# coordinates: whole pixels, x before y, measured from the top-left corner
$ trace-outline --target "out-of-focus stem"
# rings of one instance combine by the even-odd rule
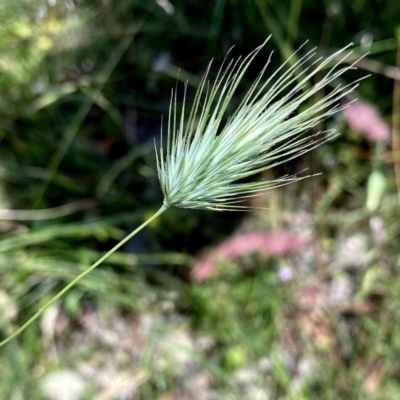
[[[393,113],[392,122],[393,126],[392,135],[392,145],[393,159],[396,181],[399,203],[400,205],[400,157],[395,155],[395,154],[400,152],[400,83],[399,79],[394,81],[393,102]],[[397,30],[397,52],[396,63],[397,67],[400,67],[400,25]]]

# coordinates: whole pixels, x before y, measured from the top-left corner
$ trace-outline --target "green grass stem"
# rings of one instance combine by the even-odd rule
[[[54,302],[60,298],[76,284],[80,280],[87,275],[104,261],[127,242],[140,231],[144,228],[150,223],[162,214],[167,208],[164,204],[153,216],[148,219],[135,230],[122,240],[96,262],[79,275],[50,300],[42,307],[24,324],[12,334],[4,340],[0,342],[0,347],[6,344],[19,335],[27,328],[47,310]]]

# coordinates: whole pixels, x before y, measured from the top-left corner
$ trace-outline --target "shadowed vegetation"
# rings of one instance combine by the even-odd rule
[[[273,190],[248,203],[255,211],[229,213],[171,208],[79,283],[17,339],[0,349],[0,393],[5,399],[58,399],[56,388],[64,388],[70,399],[397,399],[399,391],[400,216],[399,210],[400,176],[393,171],[400,159],[400,3],[396,0],[325,1],[305,0],[214,0],[205,6],[204,1],[74,0],[41,1],[5,0],[0,6],[0,336],[7,337],[63,287],[157,210],[164,199],[158,181],[153,139],[159,140],[161,124],[165,133],[172,88],[187,85],[187,114],[208,63],[214,59],[208,75],[212,83],[226,54],[233,45],[232,57],[245,56],[273,35],[246,72],[226,111],[234,112],[274,50],[265,79],[304,44],[282,74],[309,50],[318,47],[318,54],[328,56],[353,41],[353,61],[368,52],[355,70],[339,77],[343,86],[371,73],[344,102],[359,98],[359,103],[315,126],[311,132],[336,129],[341,135],[308,154],[257,176],[267,181],[302,171],[319,176]],[[334,90],[334,85],[324,87],[295,112],[300,113]],[[314,86],[324,78],[323,70],[309,81]]]

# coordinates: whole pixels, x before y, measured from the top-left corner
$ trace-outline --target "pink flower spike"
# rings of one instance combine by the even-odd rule
[[[218,246],[207,256],[199,260],[192,272],[192,278],[196,281],[202,281],[207,279],[214,273],[215,267],[215,260],[220,259],[230,259],[252,253],[256,251],[261,253],[267,256],[283,254],[289,252],[295,251],[302,247],[308,242],[307,238],[284,231],[280,232],[252,232],[234,237],[222,243]]]
[[[381,140],[387,143],[390,141],[390,128],[383,119],[378,110],[371,104],[362,100],[357,100],[342,111],[345,118],[350,127],[353,129],[361,132],[367,140],[372,142]],[[351,101],[347,98],[341,99],[341,105],[344,106]]]

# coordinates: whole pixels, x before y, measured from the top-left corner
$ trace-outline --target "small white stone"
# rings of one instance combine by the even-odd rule
[[[338,305],[345,304],[351,301],[353,292],[353,286],[350,280],[347,276],[343,275],[339,275],[333,279],[330,285],[329,290],[329,300],[332,305]]]
[[[80,375],[73,371],[69,370],[63,370],[63,371],[51,373],[44,377],[41,383],[41,387],[44,395],[51,400],[80,400],[85,389],[85,385],[84,381]]]

